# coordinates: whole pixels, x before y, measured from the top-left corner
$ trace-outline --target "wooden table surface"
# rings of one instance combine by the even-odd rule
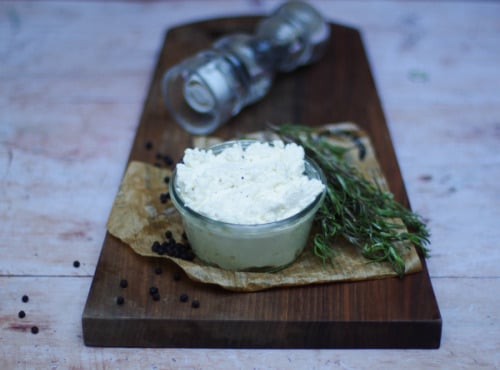
[[[441,347],[437,350],[258,350],[85,348],[82,339],[81,317],[106,230],[105,225],[125,166],[156,60],[166,29],[176,25],[213,17],[269,13],[279,1],[180,1],[134,2],[11,1],[0,2],[0,369],[199,369],[216,368],[239,369],[327,369],[416,368],[491,369],[500,367],[500,185],[500,71],[500,3],[471,1],[311,1],[330,21],[355,27],[361,31],[413,209],[425,217],[432,232],[432,257],[426,261],[443,319]],[[25,311],[26,317],[18,318],[19,311]]]

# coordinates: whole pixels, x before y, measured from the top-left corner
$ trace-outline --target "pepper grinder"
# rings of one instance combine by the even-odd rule
[[[271,87],[275,74],[279,72],[290,72],[301,66],[315,62],[322,56],[330,36],[330,26],[317,10],[307,3],[298,1],[291,1],[285,3],[276,9],[271,16],[262,20],[257,24],[254,34],[237,33],[225,36],[215,41],[210,49],[202,51],[174,66],[165,73],[162,82],[162,94],[167,107],[177,122],[189,133],[197,135],[209,134],[241,111],[244,107],[256,102],[266,95]]]

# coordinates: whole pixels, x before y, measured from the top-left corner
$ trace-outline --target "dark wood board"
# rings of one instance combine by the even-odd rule
[[[107,233],[82,317],[84,343],[89,346],[138,347],[272,348],[438,348],[440,344],[442,321],[424,260],[423,271],[406,277],[347,283],[337,283],[275,289],[253,293],[233,293],[214,286],[192,282],[182,272],[180,281],[174,281],[173,275],[180,270],[170,261],[137,256],[129,247]],[[262,129],[267,122],[316,125],[344,121],[354,121],[369,133],[391,190],[399,201],[410,206],[360,34],[357,30],[331,23],[332,37],[326,54],[321,61],[288,74],[278,75],[269,94],[257,104],[246,108],[236,117],[213,134],[223,138],[231,138],[238,134]],[[155,163],[157,152],[172,156],[176,161],[180,159],[185,148],[192,145],[192,138],[175,123],[165,108],[160,91],[161,77],[168,68],[198,51],[208,47],[221,35],[238,32],[252,32],[259,17],[243,17],[210,20],[176,27],[168,31],[161,49],[129,159]],[[200,308],[192,308],[190,303],[181,303],[179,297],[183,292],[200,302]],[[161,301],[154,301],[147,292],[152,284],[160,289]],[[118,282],[123,278],[128,279],[129,287],[121,289]],[[115,298],[120,295],[126,299],[124,305],[116,305]],[[147,140],[154,144],[152,151],[145,149]],[[162,274],[155,274],[154,269],[160,265]]]

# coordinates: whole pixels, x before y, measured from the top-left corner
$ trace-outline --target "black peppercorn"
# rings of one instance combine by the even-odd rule
[[[36,326],[33,326],[31,329],[32,334],[38,334],[39,330],[40,329]]]
[[[164,155],[163,158],[164,163],[168,166],[172,165],[174,162],[172,158],[168,155]]]
[[[191,305],[192,305],[193,308],[199,308],[200,306],[200,302],[197,300],[193,300]]]
[[[158,288],[154,286],[151,286],[149,289],[149,294],[152,295],[158,294],[159,292]]]
[[[120,282],[120,287],[123,288],[127,288],[128,286],[128,281],[125,279],[121,279]]]
[[[168,203],[166,202],[170,199],[170,195],[167,191],[167,193],[161,193],[160,195],[160,199],[161,203]]]
[[[147,150],[151,150],[153,147],[153,143],[151,141],[147,141],[145,144],[145,149]]]
[[[167,230],[165,233],[166,241],[163,241],[160,245],[160,242],[156,241],[151,245],[151,250],[159,255],[163,255],[165,254],[171,257],[180,258],[185,260],[192,261],[195,257],[195,255],[187,241],[183,244],[178,242],[174,239],[171,231]],[[187,236],[182,236],[185,238]]]
[[[156,241],[152,244],[151,248],[153,252],[158,253],[160,248],[160,243],[157,241]]]
[[[159,301],[160,299],[161,298],[159,293],[158,292],[154,294],[153,293],[152,297],[154,301]]]
[[[182,252],[181,257],[183,259],[189,261],[193,261],[195,257],[195,255],[193,251],[189,249],[186,249]]]
[[[176,271],[173,276],[174,281],[178,281],[182,278],[181,277],[180,273]]]
[[[123,296],[118,296],[116,299],[116,303],[119,305],[123,305],[125,301]]]
[[[80,267],[80,262],[77,260],[76,259],[73,263],[73,267],[78,268]]]
[[[23,318],[27,315],[26,314],[22,309],[20,312],[19,310],[18,317],[22,319]]]
[[[160,275],[162,272],[162,268],[159,266],[157,266],[154,271],[156,273],[154,274]]]
[[[23,295],[22,298],[22,302],[27,303],[29,301],[29,297],[27,295]]]
[[[187,302],[189,298],[187,294],[184,293],[180,295],[180,301],[183,302]]]

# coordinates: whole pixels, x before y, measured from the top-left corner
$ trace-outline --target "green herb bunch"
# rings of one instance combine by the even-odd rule
[[[327,179],[325,200],[316,217],[320,230],[314,237],[314,253],[325,261],[333,259],[335,252],[332,247],[336,238],[341,235],[354,245],[359,247],[363,256],[375,262],[389,262],[400,277],[405,275],[405,263],[398,250],[412,243],[427,257],[428,250],[425,246],[429,243],[429,231],[419,216],[403,206],[395,200],[393,194],[362,176],[356,168],[346,160],[345,155],[350,148],[335,144],[327,138],[331,133],[323,134],[309,127],[294,125],[283,125],[271,128],[282,140],[295,142],[304,148],[307,156],[313,159],[322,169]]]

